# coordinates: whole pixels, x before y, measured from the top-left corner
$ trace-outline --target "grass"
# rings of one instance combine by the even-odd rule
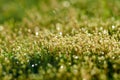
[[[82,1],[78,0],[30,0],[22,1],[15,0],[11,1],[5,0],[0,0],[0,58],[0,76],[1,80],[119,80],[120,78],[120,23],[119,21],[120,17],[119,10],[120,12],[119,0],[107,0],[103,1],[99,0],[86,0]]]

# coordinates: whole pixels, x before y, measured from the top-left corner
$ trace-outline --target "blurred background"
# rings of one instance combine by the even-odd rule
[[[0,0],[0,24],[2,24],[6,22],[7,21],[13,20],[15,22],[19,22],[23,20],[25,18],[32,19],[30,20],[35,20],[35,17],[39,18],[43,16],[45,20],[52,22],[56,21],[63,20],[63,21],[68,18],[68,14],[70,13],[73,15],[69,15],[69,17],[73,17],[77,19],[78,21],[84,17],[92,18],[94,17],[106,19],[109,18],[119,19],[120,17],[120,0]]]

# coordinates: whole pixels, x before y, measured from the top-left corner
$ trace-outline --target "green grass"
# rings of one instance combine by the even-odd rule
[[[120,1],[118,0],[60,0],[19,0],[21,1],[15,0],[11,1],[7,0],[0,0],[0,79],[3,80],[119,80],[120,78],[120,21],[119,23],[120,16],[119,11],[120,13]]]

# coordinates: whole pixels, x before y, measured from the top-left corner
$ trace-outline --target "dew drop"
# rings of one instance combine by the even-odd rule
[[[34,30],[35,30],[35,35],[38,36],[39,32],[39,27],[37,25]]]
[[[62,65],[61,65],[59,69],[60,72],[62,72],[66,70],[66,66]]]
[[[100,27],[100,30],[103,30],[103,27]]]
[[[61,65],[60,68],[63,69],[64,67],[65,66]]]
[[[62,35],[62,32],[59,32],[60,35]]]
[[[112,59],[115,59],[115,56],[113,56]]]
[[[75,55],[73,55],[74,59],[78,59],[79,57]]]
[[[29,28],[28,30],[29,34],[31,31]]]
[[[101,60],[104,60],[106,58],[103,56],[101,56]]]
[[[22,48],[19,46],[17,46],[17,50],[20,50]]]
[[[32,64],[32,68],[33,67],[36,65]]]
[[[116,26],[112,25],[112,29],[115,29],[115,27]]]
[[[91,35],[89,32],[88,34],[89,38]]]
[[[102,52],[100,53],[103,55],[106,53]]]
[[[39,33],[37,32],[35,34],[37,37]]]

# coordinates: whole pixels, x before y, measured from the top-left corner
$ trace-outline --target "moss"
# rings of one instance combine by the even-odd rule
[[[1,22],[0,29],[0,78],[3,80],[49,80],[83,80],[81,79],[88,80],[120,80],[120,70],[120,32],[119,13],[120,7],[119,5],[120,1],[118,0],[109,0],[104,1],[98,0],[86,0],[82,1],[78,0],[40,0],[20,1],[14,0],[13,2],[4,0],[0,0],[0,24]]]

